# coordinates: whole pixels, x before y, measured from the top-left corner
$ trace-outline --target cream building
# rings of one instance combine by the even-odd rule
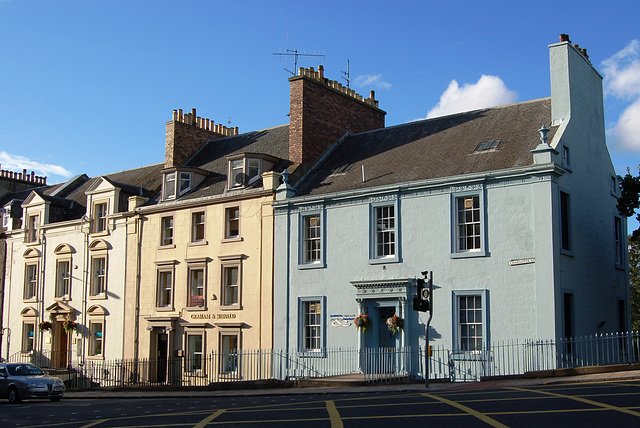
[[[7,247],[4,302],[4,326],[8,329],[3,342],[4,359],[20,361],[29,360],[42,366],[58,368],[81,365],[88,361],[101,361],[122,358],[123,345],[126,251],[126,212],[128,208],[127,198],[131,195],[149,197],[158,191],[160,164],[92,178],[82,175],[60,184],[32,190],[22,201],[21,220],[10,222],[6,231]],[[25,191],[6,196],[14,206]]]

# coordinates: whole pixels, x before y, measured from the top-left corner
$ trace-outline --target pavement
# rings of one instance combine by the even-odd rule
[[[63,399],[123,399],[175,398],[238,397],[300,395],[329,394],[354,394],[388,392],[431,392],[528,386],[596,382],[606,382],[632,380],[640,380],[640,370],[623,370],[615,371],[604,370],[593,373],[579,374],[574,371],[549,373],[541,372],[544,376],[539,377],[495,378],[479,382],[431,382],[427,389],[424,383],[389,383],[375,384],[363,386],[356,382],[350,385],[348,379],[335,380],[335,386],[324,386],[331,383],[323,379],[322,386],[254,389],[232,389],[216,390],[187,388],[175,389],[154,388],[136,389],[111,389],[101,388],[79,391],[67,391]]]

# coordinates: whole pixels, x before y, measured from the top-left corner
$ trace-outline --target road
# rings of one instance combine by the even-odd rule
[[[492,426],[497,427],[559,426],[569,427],[610,426],[640,426],[640,381],[615,382],[553,385],[518,386],[482,389],[474,385],[462,385],[458,388],[436,391],[375,392],[345,393],[305,394],[271,395],[236,397],[202,397],[90,399],[63,399],[60,403],[32,400],[15,406],[0,402],[0,427],[68,427],[72,428],[141,427],[209,427],[222,426],[377,427],[400,426],[404,428],[417,426],[458,427]]]

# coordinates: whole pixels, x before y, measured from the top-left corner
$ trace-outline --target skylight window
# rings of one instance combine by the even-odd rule
[[[489,150],[497,148],[501,141],[502,140],[491,140],[478,144],[474,151],[477,152]]]

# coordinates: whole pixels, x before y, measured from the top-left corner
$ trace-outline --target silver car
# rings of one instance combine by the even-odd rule
[[[25,398],[47,398],[53,401],[59,401],[62,397],[65,391],[65,386],[61,379],[48,375],[40,368],[30,364],[22,363],[0,363],[0,397],[7,397],[10,403],[18,403]]]

